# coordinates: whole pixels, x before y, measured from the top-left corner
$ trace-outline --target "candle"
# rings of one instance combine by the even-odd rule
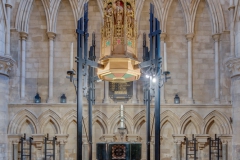
[[[70,57],[70,70],[73,70],[73,41],[71,44]]]
[[[120,112],[120,117],[121,115],[120,120],[120,127],[123,128],[124,128],[124,122],[123,109],[123,105],[121,105]]]

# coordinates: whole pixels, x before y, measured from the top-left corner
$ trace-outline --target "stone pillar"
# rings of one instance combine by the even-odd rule
[[[226,65],[227,69],[230,71],[231,75],[231,87],[232,105],[232,120],[233,118],[232,127],[233,131],[232,138],[232,154],[233,158],[231,158],[235,160],[239,159],[240,155],[240,138],[239,134],[240,132],[240,115],[239,117],[240,109],[240,72],[239,67],[240,69],[240,58],[231,58],[227,60]]]
[[[133,95],[132,102],[133,104],[137,104],[139,101],[137,95],[137,81],[133,81]]]
[[[104,97],[102,102],[106,104],[110,103],[109,102],[109,82],[108,81],[104,81]]]
[[[14,63],[15,63],[12,59],[4,56],[0,56],[0,138],[0,159],[7,160],[8,158],[8,138],[7,134],[8,122],[8,110],[9,92],[9,72],[12,68]]]
[[[214,36],[213,34],[215,53],[215,104],[220,104],[219,88],[220,86],[219,65],[219,44],[220,34],[215,34]]]
[[[184,139],[186,135],[184,134],[173,134],[174,141],[175,145],[175,160],[181,160],[182,146],[181,148],[182,142],[184,142]]]
[[[186,36],[187,40],[188,52],[187,50],[188,54],[188,97],[187,102],[188,104],[192,104],[194,103],[193,96],[193,76],[192,67],[193,69],[192,64],[192,43],[194,35],[195,34],[187,34]]]
[[[166,45],[165,41],[166,35],[166,33],[161,33],[160,37],[161,39],[161,51],[163,54],[162,53],[163,57],[163,61],[162,59],[163,62],[162,71],[167,71],[167,58]],[[161,103],[164,104],[166,103],[165,94],[165,89],[164,84],[161,88]]]
[[[36,159],[38,160],[42,160],[43,158],[43,147],[45,135],[43,134],[33,134],[32,136],[33,140],[33,144],[35,144],[36,152]]]
[[[5,5],[6,6],[6,10],[7,20],[6,19],[7,24],[6,27],[7,25],[6,32],[6,36],[5,40],[6,38],[5,44],[5,48],[6,48],[5,52],[5,56],[10,58],[11,57],[10,48],[10,27],[11,17],[12,3],[11,5],[10,0],[8,0]]]
[[[54,39],[56,36],[56,34],[52,32],[51,32],[46,33],[48,34],[49,42],[49,78],[48,76],[49,80],[48,97],[48,103],[52,103],[54,102],[53,99],[53,64],[54,48]]]
[[[59,144],[59,160],[65,160],[65,145],[67,142],[68,134],[66,135],[62,135],[58,134],[56,135],[57,141]]]
[[[196,137],[196,139],[198,143],[198,149],[199,147],[198,155],[198,159],[200,160],[204,160],[203,154],[203,150],[205,146],[205,145],[208,141],[208,138],[211,137],[207,134],[197,134]]]
[[[10,134],[9,136],[8,134],[8,139],[10,143],[10,146],[12,143],[12,145],[11,151],[9,151],[10,155],[9,153],[9,159],[16,160],[18,160],[18,147],[20,140],[20,139],[22,136],[23,135],[14,134]]]
[[[84,134],[83,139],[83,143],[82,141],[83,144],[82,157],[83,160],[88,160],[89,158],[88,159],[89,155],[88,151],[89,147],[88,139]]]
[[[229,145],[231,145],[231,142],[232,136],[227,134],[220,134],[222,135],[218,135],[222,143],[222,160],[231,160],[231,156],[230,158],[231,153],[229,149],[228,148]]]
[[[21,90],[20,97],[22,102],[25,102],[25,87],[26,71],[26,40],[28,36],[28,34],[24,32],[20,32],[21,44]]]

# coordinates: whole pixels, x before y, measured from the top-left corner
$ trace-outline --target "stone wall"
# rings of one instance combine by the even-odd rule
[[[182,105],[163,105],[161,111],[161,154],[162,158],[170,157],[174,158],[175,154],[174,145],[175,141],[172,135],[184,135],[190,138],[192,134],[205,135],[206,133],[210,137],[214,138],[215,134],[232,135],[232,129],[229,120],[231,116],[231,106],[222,105],[218,106],[210,105],[194,105],[190,106]],[[18,104],[14,105],[9,105],[9,119],[10,121],[8,129],[8,134],[21,134],[26,133],[28,137],[36,134],[39,135],[45,135],[49,132],[50,138],[60,134],[64,135],[68,134],[67,142],[65,148],[65,153],[66,159],[72,160],[75,159],[76,153],[76,105],[64,104],[49,105],[43,104],[36,105],[36,104]],[[93,112],[93,159],[95,159],[96,151],[96,143],[103,140],[102,135],[108,135],[115,134],[118,142],[119,140],[117,129],[120,121],[120,105],[112,105],[95,105]],[[129,134],[141,137],[139,141],[143,144],[142,151],[142,159],[145,159],[146,151],[145,131],[146,132],[145,114],[144,106],[124,105],[124,110],[125,122],[127,130],[127,134]],[[85,105],[83,110],[84,120],[84,124],[87,129],[88,124],[87,117],[87,108]],[[154,120],[154,106],[151,106],[151,127]],[[85,129],[83,126],[83,131],[84,142],[86,142],[86,136]],[[182,141],[183,154],[183,158],[185,157],[184,146]],[[205,154],[207,155],[208,151],[206,143]],[[231,146],[229,145],[229,150],[231,150]],[[231,154],[229,154],[230,159]]]

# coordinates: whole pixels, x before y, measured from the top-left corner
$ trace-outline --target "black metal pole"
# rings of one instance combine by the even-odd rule
[[[150,160],[150,144],[151,140],[150,131],[150,89],[148,89],[144,92],[146,92],[146,121],[147,125],[146,123],[147,129],[147,160]]]
[[[157,34],[155,40],[156,43],[155,58],[157,62],[156,65],[156,74],[155,91],[155,126],[155,160],[160,160],[160,87],[159,83],[160,85],[161,67],[160,62],[161,58],[160,53],[160,34]],[[160,30],[160,24],[158,20],[156,19],[155,18],[156,22],[156,30]]]
[[[82,82],[83,84],[82,75],[82,65],[83,67],[82,60],[82,50],[83,42],[82,35],[79,31],[78,33],[77,42],[77,59],[78,57],[77,66],[77,160],[82,160],[82,113],[83,103],[82,105],[83,99],[83,91]],[[83,21],[82,17],[78,22],[78,29],[82,30]]]
[[[45,152],[44,155],[45,153],[45,158],[43,159],[47,160],[47,139],[46,136],[44,140],[45,142],[45,146],[44,150],[45,148]]]

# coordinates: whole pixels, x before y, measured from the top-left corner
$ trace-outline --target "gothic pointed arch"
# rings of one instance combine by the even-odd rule
[[[28,33],[29,25],[30,14],[32,9],[33,4],[33,0],[21,0],[19,6],[16,17],[15,25],[15,29],[16,27],[17,31],[22,32]]]
[[[61,130],[61,119],[55,112],[50,109],[46,111],[41,114],[38,118],[39,126],[41,133],[43,133],[45,125],[49,122],[51,122],[54,126],[56,130],[56,131],[58,134],[62,133]]]
[[[62,117],[62,128],[63,134],[67,134],[67,131],[69,126],[73,121],[77,122],[77,114],[76,110],[73,109],[69,111]]]
[[[230,120],[224,115],[218,111],[215,110],[213,111],[207,115],[204,119],[204,125],[203,130],[204,134],[208,134],[208,130],[213,122],[216,124],[218,128],[220,133],[225,134],[232,134],[232,127],[230,123]]]
[[[108,129],[108,133],[113,133],[120,120],[120,111],[116,111],[109,119],[109,125],[110,127]],[[125,124],[128,130],[128,133],[133,133],[133,121],[131,117],[128,113],[124,111]]]
[[[176,135],[179,131],[178,132],[178,127],[176,127],[180,125],[179,123],[179,119],[177,115],[171,111],[169,110],[164,111],[161,115],[161,126],[160,124],[161,128],[162,128],[165,123],[168,122],[172,125],[173,130]]]
[[[21,128],[24,123],[27,122],[31,125],[32,131],[34,133],[38,133],[38,126],[37,128],[38,124],[37,119],[35,115],[33,113],[26,109],[25,109],[23,110],[22,110],[15,114],[15,115],[10,122],[8,128],[8,134],[16,134],[20,133]]]
[[[141,111],[135,115],[133,119],[134,127],[134,133],[138,133],[144,122],[146,122],[146,112],[147,111],[143,110]],[[154,115],[150,114],[150,123],[152,126],[153,122],[153,116]]]
[[[180,119],[180,124],[181,128],[180,130],[180,134],[184,134],[188,125],[191,124],[193,124],[195,128],[197,133],[199,134],[202,133],[201,130],[203,125],[203,121],[202,117],[195,111],[191,110],[189,111],[183,115]]]

